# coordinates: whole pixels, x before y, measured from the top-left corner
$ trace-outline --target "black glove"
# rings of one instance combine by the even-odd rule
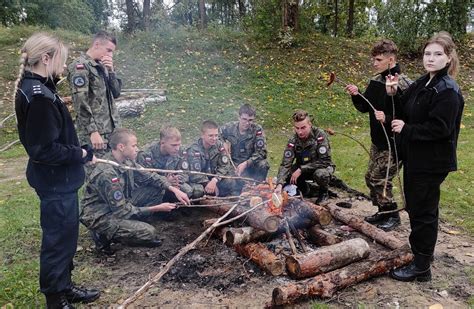
[[[81,146],[82,149],[86,150],[87,154],[83,159],[83,162],[84,164],[92,160],[94,153],[93,148],[89,146],[91,145],[86,144],[86,145]]]

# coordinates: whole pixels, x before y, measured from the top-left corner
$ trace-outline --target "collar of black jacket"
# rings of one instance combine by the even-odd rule
[[[37,74],[30,71],[25,71],[23,79],[33,79],[38,80],[44,85],[54,92],[56,92],[56,81],[57,83],[56,77],[53,81],[51,78],[47,78]]]
[[[448,72],[449,66],[446,66],[446,67],[436,73],[435,76],[434,76],[426,87],[427,88],[434,88],[438,83],[444,76],[448,75]],[[429,79],[430,77],[428,72],[424,77],[426,79],[425,84]]]
[[[385,78],[389,75],[393,75],[402,73],[399,65],[398,63],[392,68],[390,68],[380,73],[381,77],[385,80]]]

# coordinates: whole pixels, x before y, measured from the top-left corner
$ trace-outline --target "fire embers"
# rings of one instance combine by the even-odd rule
[[[250,207],[253,207],[263,201],[267,201],[266,206],[269,212],[276,215],[282,215],[285,207],[288,202],[288,196],[287,192],[282,192],[282,194],[278,194],[273,192],[272,183],[268,184],[260,184],[256,186],[250,187],[245,188],[240,196],[250,196]]]

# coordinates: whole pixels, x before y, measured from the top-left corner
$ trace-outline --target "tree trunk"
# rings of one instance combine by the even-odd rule
[[[150,26],[151,6],[150,0],[144,0],[143,3],[143,29],[146,31],[148,31]]]
[[[126,0],[126,8],[127,20],[127,24],[126,31],[129,32],[129,33],[134,31],[135,29],[134,7],[134,5],[133,0]]]
[[[228,228],[228,229],[225,235],[225,241],[227,245],[231,246],[235,245],[248,243],[255,240],[265,237],[270,237],[272,234],[264,231],[256,229],[252,227],[243,227],[239,228]]]
[[[344,266],[367,257],[369,254],[370,248],[366,241],[360,238],[355,238],[333,245],[321,248],[311,252],[299,254],[287,257],[286,262],[287,271],[291,277],[297,279],[306,278],[330,271]]]
[[[378,228],[373,225],[366,222],[361,218],[351,214],[346,211],[341,210],[339,207],[332,203],[325,206],[329,209],[332,216],[338,220],[343,222],[354,229],[355,229],[379,243],[387,247],[392,249],[396,249],[401,247],[405,244],[397,238],[386,232]]]
[[[332,296],[336,291],[363,281],[373,277],[381,275],[396,267],[400,267],[409,263],[413,260],[413,256],[408,248],[404,247],[390,252],[386,252],[379,254],[371,252],[371,257],[366,260],[354,263],[337,270],[295,283],[291,283],[285,286],[279,287],[274,289],[272,295],[272,305],[277,306],[293,303],[301,298],[310,297],[320,297],[327,298]]]
[[[199,4],[200,20],[200,29],[205,29],[207,26],[206,10],[205,7],[205,0],[199,0]]]
[[[298,19],[299,11],[298,0],[283,0],[282,3],[283,14],[282,15],[282,27],[285,31],[289,28],[290,28],[296,31],[298,28]]]
[[[234,247],[237,252],[242,255],[252,260],[256,264],[263,270],[268,273],[274,276],[277,276],[282,274],[284,270],[284,263],[271,251],[264,245],[260,243],[249,243],[242,245],[237,245]]]
[[[334,0],[335,5],[335,9],[334,14],[335,14],[334,25],[334,36],[337,37],[338,35],[338,31],[339,15],[338,0]]]
[[[246,11],[245,0],[238,0],[239,17],[241,18],[245,17],[246,13]]]
[[[326,231],[322,229],[321,230],[321,226],[316,225],[311,227],[307,230],[309,236],[308,240],[315,244],[319,246],[324,246],[333,245],[341,242],[342,240],[341,238]]]
[[[348,11],[348,15],[347,24],[346,33],[348,37],[353,37],[354,19],[354,12],[355,0],[349,0]]]

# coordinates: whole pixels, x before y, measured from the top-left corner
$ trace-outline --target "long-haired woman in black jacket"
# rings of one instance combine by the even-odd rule
[[[60,40],[45,33],[36,33],[26,41],[21,51],[20,70],[15,89],[15,105],[20,139],[29,157],[26,174],[28,182],[35,190],[40,199],[42,238],[40,261],[40,290],[46,297],[47,308],[73,308],[71,303],[93,301],[99,297],[99,291],[83,289],[74,286],[71,280],[71,271],[73,267],[73,258],[76,252],[79,228],[78,213],[78,190],[84,182],[84,171],[83,164],[94,159],[92,152],[80,147],[77,135],[70,114],[56,92],[55,80],[63,72],[67,56],[68,50]]]
[[[439,212],[440,186],[446,177],[448,173],[457,169],[456,149],[464,103],[460,88],[454,79],[458,71],[459,63],[455,45],[449,33],[441,32],[434,35],[425,45],[423,49],[423,64],[427,73],[410,86],[403,96],[395,96],[398,119],[392,120],[392,130],[398,134],[399,147],[404,168],[404,189],[406,201],[406,209],[409,215],[411,230],[409,238],[411,248],[415,258],[413,262],[407,266],[393,270],[390,274],[393,279],[404,281],[431,281],[431,274],[430,265],[432,260],[437,239]],[[398,76],[388,76],[387,81],[387,94],[395,95]]]

